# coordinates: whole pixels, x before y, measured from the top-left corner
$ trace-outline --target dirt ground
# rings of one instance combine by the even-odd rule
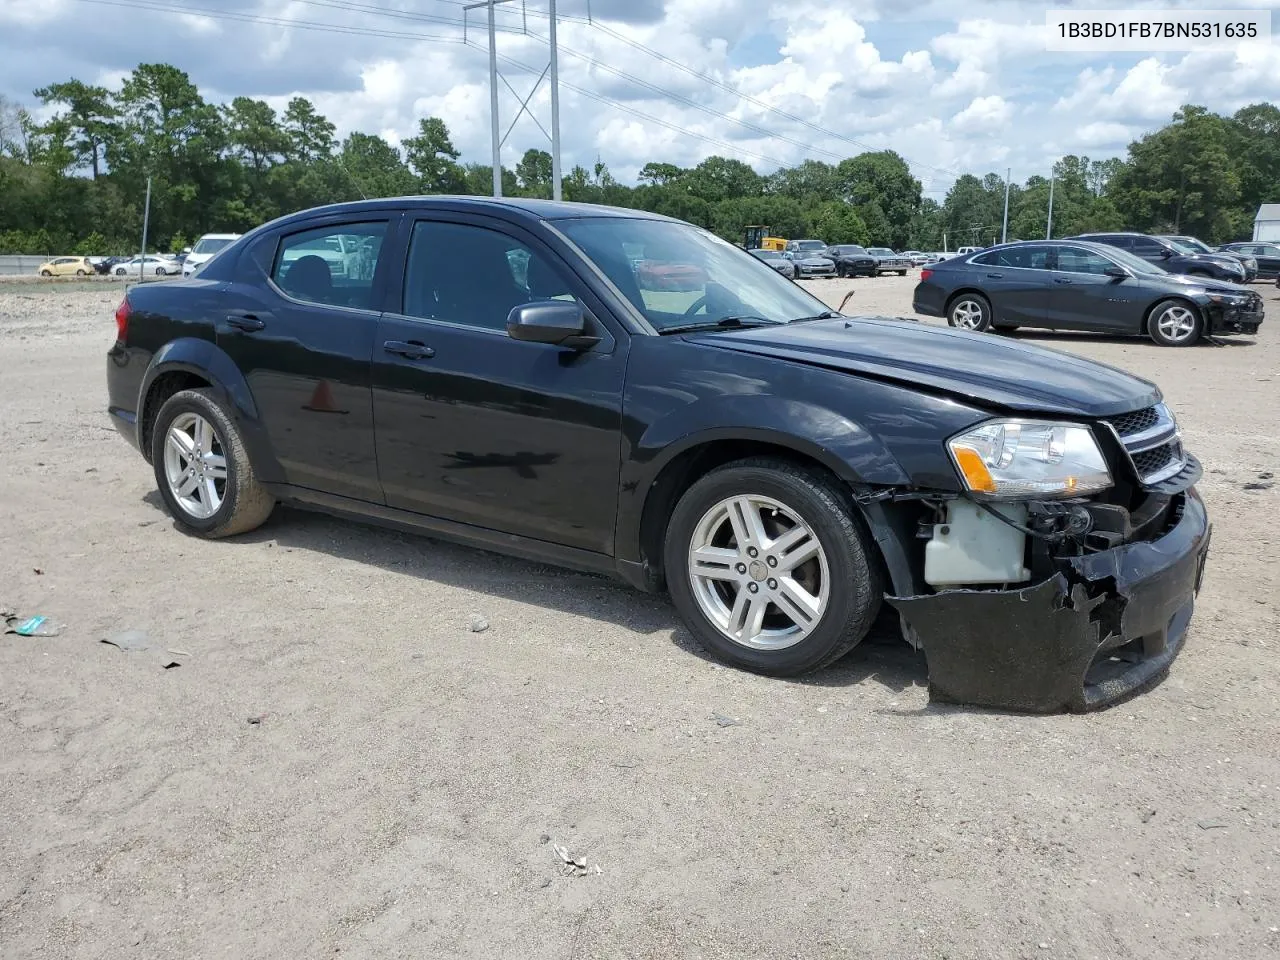
[[[1214,544],[1189,644],[1164,684],[1120,707],[1090,716],[1029,717],[928,704],[923,661],[903,644],[869,643],[804,683],[760,678],[719,667],[692,643],[667,602],[603,580],[284,509],[260,532],[231,542],[203,543],[176,532],[160,505],[149,468],[106,423],[104,369],[120,289],[106,284],[0,285],[0,604],[67,623],[57,638],[0,637],[0,952],[4,958],[236,957],[501,958],[1156,958],[1170,960],[1275,956],[1280,947],[1280,776],[1277,488],[1244,490],[1280,461],[1280,308],[1274,287],[1261,287],[1272,315],[1259,337],[1176,351],[1135,340],[1039,335],[1026,337],[1157,378],[1207,470],[1202,487],[1215,525]],[[857,288],[846,312],[907,313],[913,278],[812,282],[828,303]],[[152,649],[128,653],[98,641],[128,627],[147,632]],[[584,875],[565,875],[555,845],[586,861]]]

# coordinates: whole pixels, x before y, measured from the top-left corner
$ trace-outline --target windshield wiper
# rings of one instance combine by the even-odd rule
[[[781,325],[783,321],[770,320],[762,317],[749,315],[728,316],[716,321],[706,321],[695,323],[684,324],[663,328],[658,331],[661,335],[717,329],[740,329],[750,327],[773,325]]]
[[[792,323],[812,321],[840,318],[844,315],[834,310],[829,310],[817,315],[805,317],[796,318],[790,321]]]

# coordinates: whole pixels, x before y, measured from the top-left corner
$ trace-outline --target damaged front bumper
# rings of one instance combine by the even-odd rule
[[[1059,561],[1059,571],[1040,583],[1014,590],[946,590],[930,595],[887,598],[927,658],[931,698],[980,706],[1035,712],[1088,711],[1117,702],[1160,678],[1183,647],[1212,534],[1204,504],[1193,487],[1181,496],[1180,515],[1160,537]]]

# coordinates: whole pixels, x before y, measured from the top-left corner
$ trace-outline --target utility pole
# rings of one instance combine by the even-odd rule
[[[549,0],[550,25],[549,30],[550,58],[552,167],[552,199],[559,202],[562,198],[562,188],[560,144],[559,105],[557,32],[557,17],[556,0]]]
[[[1051,173],[1048,207],[1048,211],[1046,235],[1046,240],[1052,239],[1052,226],[1053,204],[1054,187],[1055,179]]]
[[[499,136],[499,121],[498,104],[495,11],[495,0],[488,0],[488,27],[491,117],[493,197],[500,198],[502,194],[501,144]]]
[[[1011,168],[1007,168],[1006,187],[1004,201],[1004,210],[1001,237],[1001,243],[1007,242],[1007,232],[1008,210],[1011,175]]]
[[[142,237],[141,252],[139,262],[139,281],[142,282],[145,271],[145,254],[147,247],[147,238],[149,222],[149,208],[152,183],[152,179],[149,175],[147,179],[145,203],[144,206],[144,219],[142,233]]]

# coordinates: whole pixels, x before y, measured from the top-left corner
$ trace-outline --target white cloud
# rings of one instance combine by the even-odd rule
[[[963,136],[978,136],[996,132],[1006,127],[1012,118],[1014,108],[998,94],[974,99],[952,119],[950,126]]]

